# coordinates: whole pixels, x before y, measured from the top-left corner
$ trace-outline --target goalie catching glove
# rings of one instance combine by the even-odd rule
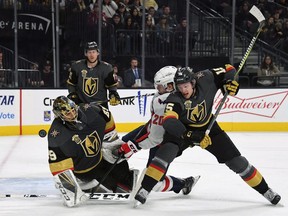
[[[109,93],[109,100],[110,98],[109,102],[111,106],[115,106],[120,104],[120,97],[117,91],[112,91],[112,89]]]
[[[235,80],[231,81],[233,80],[228,80],[224,85],[225,88],[227,92],[230,96],[234,96],[237,95],[237,94],[239,90],[239,83]]]
[[[137,142],[133,143],[133,142],[129,140],[127,143],[122,144],[118,150],[113,153],[117,156],[123,155],[121,156],[125,158],[129,158],[135,153],[136,153],[141,150],[141,146],[140,148]]]
[[[191,131],[187,130],[183,135],[183,139],[187,142],[191,142],[192,145],[198,145],[202,148],[204,149],[208,146],[212,144],[212,143],[211,139],[209,135],[202,131]]]

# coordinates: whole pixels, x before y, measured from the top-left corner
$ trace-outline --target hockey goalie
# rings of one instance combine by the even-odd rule
[[[60,191],[65,206],[72,207],[83,203],[89,199],[93,193],[130,193],[137,180],[138,170],[130,170],[127,160],[115,157],[112,153],[113,149],[117,148],[124,142],[118,138],[115,128],[115,123],[110,111],[99,105],[83,104],[77,105],[71,100],[64,96],[59,96],[54,100],[53,107],[54,119],[48,133],[49,166],[51,172],[55,180],[56,186]]]

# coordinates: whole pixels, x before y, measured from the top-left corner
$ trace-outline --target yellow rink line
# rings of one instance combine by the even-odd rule
[[[249,123],[245,122],[246,123],[238,122],[234,123],[228,122],[219,122],[222,128],[223,129],[228,132],[230,131],[233,132],[259,132],[263,131],[272,132],[288,132],[288,122],[279,122],[275,123],[267,122],[254,122]],[[47,131],[48,131],[49,127],[49,125],[33,125],[31,126],[23,126],[21,131],[20,126],[0,126],[0,136],[17,135],[33,135],[38,134],[39,130],[43,129]],[[117,123],[116,126],[116,130],[119,132],[127,132],[131,131],[139,126],[143,124],[144,123]]]

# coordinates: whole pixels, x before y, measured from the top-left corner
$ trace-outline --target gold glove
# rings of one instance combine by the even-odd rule
[[[200,143],[200,147],[204,149],[208,146],[212,144],[212,143],[211,139],[209,135],[205,134],[204,138],[202,139]]]
[[[227,91],[230,96],[234,96],[238,93],[239,89],[239,84],[236,80],[230,81],[232,80],[228,80],[225,85]]]

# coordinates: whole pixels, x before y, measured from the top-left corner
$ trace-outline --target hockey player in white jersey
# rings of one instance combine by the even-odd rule
[[[165,106],[165,101],[169,94],[175,90],[174,81],[174,76],[177,70],[177,68],[173,66],[165,66],[156,73],[154,77],[154,84],[157,91],[154,96],[152,100],[150,108],[151,110],[151,118],[139,132],[133,140],[130,140],[122,145],[118,150],[117,155],[123,154],[125,158],[129,158],[135,153],[142,149],[150,149],[149,154],[149,158],[147,163],[147,167],[153,158],[159,147],[163,139],[164,131],[162,124]],[[182,190],[183,194],[186,195],[190,193],[193,187],[196,183],[199,180],[200,176],[192,177],[192,176],[184,179],[182,178],[177,178],[173,176],[167,175],[153,188],[153,191],[163,191],[161,192],[169,191],[173,191],[178,194]],[[179,155],[181,155],[182,151],[179,151]]]

